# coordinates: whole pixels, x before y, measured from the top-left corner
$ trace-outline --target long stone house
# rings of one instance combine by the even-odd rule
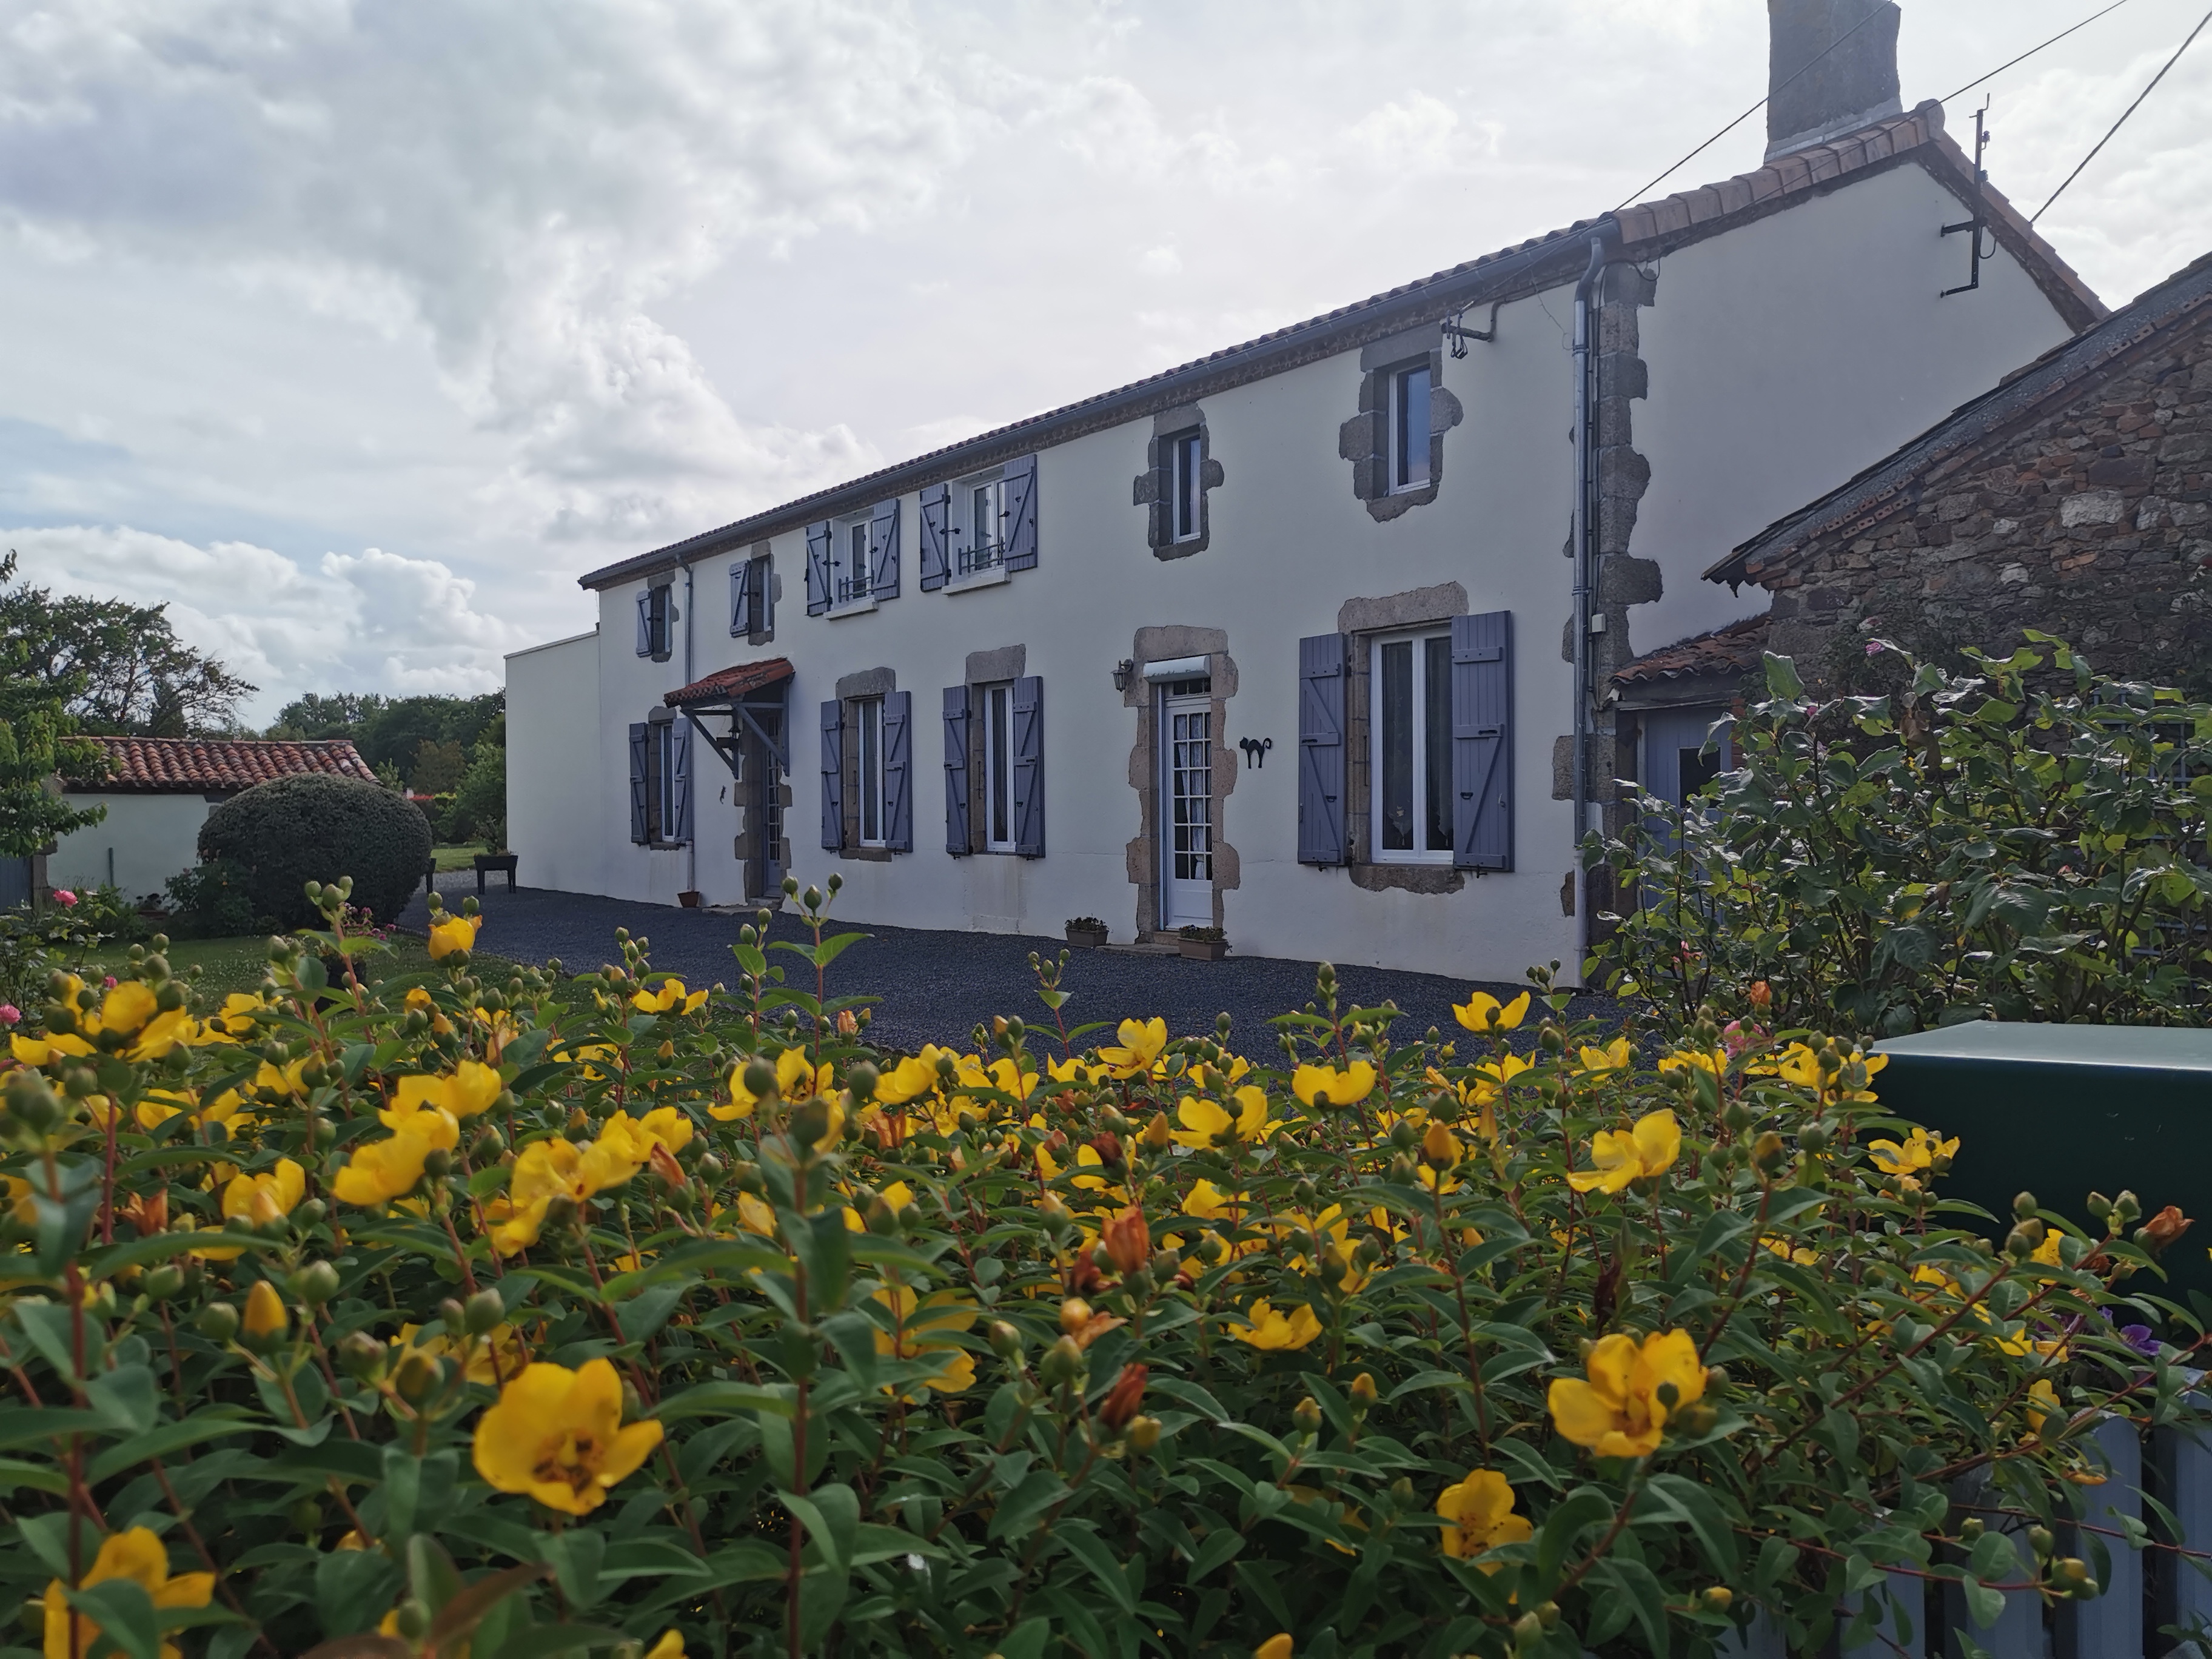
[[[1237,951],[1512,979],[1532,962],[1580,963],[1592,905],[1574,850],[1621,770],[1609,676],[1638,653],[1746,617],[1765,601],[1701,580],[1712,555],[1850,476],[2003,372],[2099,320],[2100,303],[1946,136],[1939,104],[1901,109],[1894,62],[1898,9],[1885,0],[1775,0],[1767,159],[1753,173],[1601,215],[1177,368],[588,573],[597,628],[508,658],[509,828],[526,884],[662,902],[736,903],[842,871],[841,915],[860,922],[1057,935],[1068,917],[1096,915],[1123,941],[1194,924],[1223,927]]]

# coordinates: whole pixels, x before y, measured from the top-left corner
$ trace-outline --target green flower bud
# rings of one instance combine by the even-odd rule
[[[506,1318],[503,1301],[498,1291],[488,1288],[479,1291],[469,1297],[464,1306],[464,1316],[466,1328],[471,1334],[481,1335],[491,1331]]]
[[[2035,1218],[2039,1206],[2034,1195],[2027,1190],[2017,1194],[2013,1202],[2013,1212],[2016,1220],[2025,1222]]]
[[[216,1301],[204,1305],[195,1319],[195,1328],[202,1336],[218,1345],[228,1343],[236,1335],[240,1322],[237,1308],[227,1302]]]
[[[366,1380],[380,1371],[386,1358],[386,1345],[363,1332],[353,1332],[338,1344],[337,1357],[340,1368],[358,1380]]]
[[[292,1276],[291,1287],[295,1298],[311,1307],[319,1307],[331,1300],[340,1290],[340,1278],[337,1267],[326,1261],[316,1261],[307,1264]]]

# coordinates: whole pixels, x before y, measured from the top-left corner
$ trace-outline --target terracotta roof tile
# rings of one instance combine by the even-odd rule
[[[1631,661],[1612,675],[1613,684],[1622,686],[1690,678],[1748,672],[1760,665],[1766,639],[1769,617],[1762,613],[1647,653]]]
[[[104,752],[109,764],[106,776],[94,780],[71,780],[71,787],[90,790],[146,793],[231,793],[283,777],[307,773],[331,774],[375,781],[375,775],[349,739],[304,741],[95,737],[86,739]]]
[[[725,668],[665,696],[665,705],[671,708],[732,698],[791,678],[794,671],[790,660],[781,657]]]

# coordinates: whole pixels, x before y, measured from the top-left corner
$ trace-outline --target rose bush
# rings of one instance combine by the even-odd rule
[[[2055,1545],[2100,1477],[2086,1437],[2099,1422],[2186,1420],[2202,1331],[2160,1297],[2154,1249],[2123,1194],[2086,1231],[2027,1197],[2001,1250],[1946,1225],[1941,1176],[1974,1149],[1883,1113],[1877,1060],[1824,1037],[1692,1019],[1687,1042],[1656,1054],[1565,1022],[1565,996],[1470,997],[1451,1032],[1408,1033],[1394,1009],[1341,1007],[1329,969],[1266,1057],[1141,1018],[1072,1026],[1054,963],[1037,963],[1045,1020],[995,1018],[970,1047],[890,1054],[869,1044],[866,998],[832,995],[823,894],[803,894],[811,944],[740,932],[729,990],[657,974],[640,939],[594,973],[479,975],[474,914],[434,917],[432,970],[364,986],[342,884],[311,894],[327,927],[273,942],[264,987],[211,1006],[145,949],[112,988],[62,975],[11,1040],[0,1127],[9,1192],[0,1475],[11,1537],[0,1565],[35,1650],[76,1655],[706,1654],[1698,1654],[1756,1615],[1810,1650],[1842,1620],[1918,1619],[1918,1584],[1947,1576],[1985,1618],[2006,1595],[2091,1596],[2117,1535]],[[1886,1582],[1915,1586],[1909,1613],[1879,1599]]]

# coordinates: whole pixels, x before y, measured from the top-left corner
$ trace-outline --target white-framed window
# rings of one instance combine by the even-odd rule
[[[976,687],[983,726],[983,817],[985,846],[988,851],[1010,853],[1017,849],[1012,793],[1013,741],[1011,683],[1001,683]]]
[[[878,848],[887,845],[889,831],[884,769],[884,701],[879,697],[859,698],[851,706],[855,748],[859,842],[862,847]]]
[[[865,517],[838,523],[833,528],[831,553],[833,605],[838,606],[866,601],[870,592],[870,520]]]
[[[1195,430],[1174,436],[1170,441],[1171,526],[1173,540],[1177,543],[1197,539],[1200,533],[1203,498],[1201,434]]]
[[[1432,373],[1426,360],[1391,371],[1389,390],[1389,447],[1390,487],[1393,493],[1425,489],[1431,480],[1431,453]]]
[[[1005,562],[1006,492],[1003,477],[994,475],[985,478],[972,479],[957,487],[954,492],[954,566],[952,574],[956,578],[987,570]]]
[[[645,757],[646,841],[653,845],[673,842],[681,833],[675,796],[677,726],[671,721],[651,723],[647,728]]]
[[[1451,688],[1452,659],[1450,635],[1448,632],[1380,637],[1370,644],[1370,709],[1373,857],[1376,862],[1449,862],[1453,853]]]

